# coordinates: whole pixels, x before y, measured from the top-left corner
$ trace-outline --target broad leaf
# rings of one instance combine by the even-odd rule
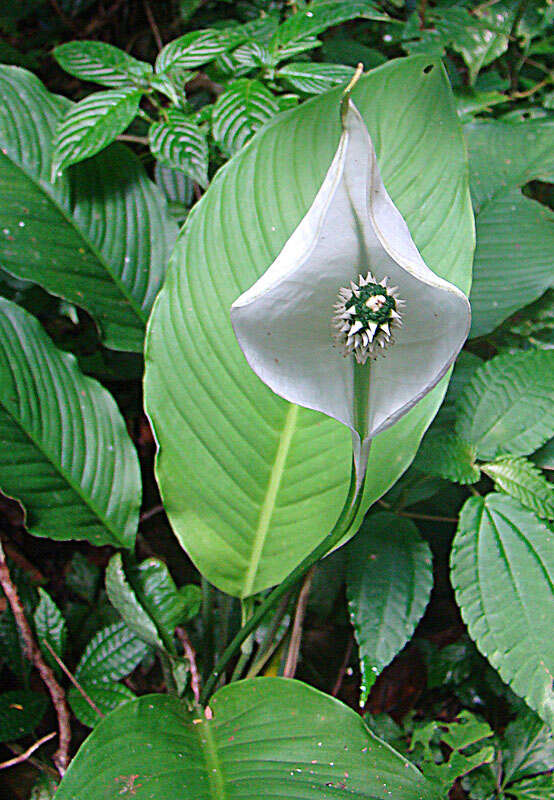
[[[212,133],[215,140],[227,154],[232,154],[240,149],[244,144],[266,121],[279,112],[279,108],[276,99],[266,87],[258,81],[244,78],[233,82],[225,92],[220,95],[213,109],[212,120]]]
[[[189,69],[213,60],[220,54],[225,51],[228,45],[225,36],[214,30],[207,30],[189,32],[167,44],[160,52],[156,60],[155,69],[157,73],[172,70],[177,67]]]
[[[207,187],[208,179],[207,171],[208,165],[208,146],[205,133],[194,122],[178,109],[168,109],[167,114],[167,121],[161,120],[151,125],[149,132],[149,143],[151,152],[161,164],[181,171],[189,176],[203,187]]]
[[[117,553],[111,559],[106,570],[106,590],[111,603],[117,609],[124,621],[133,632],[146,643],[160,649],[165,647],[155,623],[140,602],[126,575],[121,554]]]
[[[310,62],[305,63],[294,62],[279,69],[275,77],[284,83],[286,87],[307,94],[318,94],[340,84],[346,84],[353,74],[353,68],[341,65]]]
[[[513,784],[509,788],[510,793],[515,800],[554,800],[554,775],[550,772],[549,774],[541,775],[526,779]]]
[[[75,716],[85,725],[92,728],[99,724],[103,716],[107,715],[111,711],[126,702],[135,699],[136,695],[125,685],[111,681],[95,680],[78,681],[82,689],[95,705],[98,711],[92,706],[77,688],[71,687],[68,693],[68,701]]]
[[[120,413],[111,395],[96,381],[82,375],[73,356],[57,350],[34,318],[15,304],[0,298],[0,440],[2,444],[2,460],[0,466],[0,485],[5,493],[20,500],[27,512],[27,530],[35,535],[64,540],[85,538],[94,545],[109,544],[131,548],[136,532],[141,494],[141,485],[138,459]]]
[[[552,283],[551,255],[554,242],[553,223],[554,215],[548,208],[523,195],[520,188],[532,180],[554,181],[554,122],[550,120],[535,120],[518,123],[478,120],[465,127],[470,159],[472,197],[476,211],[477,243],[474,266],[474,282],[471,295],[473,313],[472,336],[481,336],[488,333],[515,311],[537,299]]]
[[[68,166],[88,158],[95,154],[114,141],[116,137],[126,129],[137,113],[142,91],[133,87],[125,87],[103,92],[93,93],[70,108],[59,124],[54,142],[51,172],[53,181]]]
[[[358,534],[349,546],[346,584],[350,615],[358,644],[362,677],[360,704],[364,705],[377,676],[409,640],[428,603],[433,581],[432,568],[432,556],[428,546],[419,536],[416,526],[409,520],[387,512],[368,516]]]
[[[0,742],[14,740],[33,732],[40,724],[48,705],[47,695],[29,691],[15,690],[0,694]]]
[[[550,519],[554,518],[554,487],[532,463],[524,458],[514,458],[506,457],[482,466],[482,471],[494,480],[496,489],[506,492],[517,499],[525,506],[531,509],[540,517]]]
[[[461,438],[474,446],[480,459],[492,459],[501,454],[526,455],[536,450],[554,434],[554,412],[551,401],[554,390],[554,351],[527,351],[497,356],[478,369],[458,400],[458,412],[456,420],[456,431]]]
[[[117,800],[122,793],[131,793],[139,800],[154,797],[158,800],[204,800],[227,797],[231,800],[273,800],[279,798],[318,800],[341,792],[356,800],[438,800],[439,795],[433,784],[425,779],[417,769],[372,734],[359,716],[341,703],[299,682],[278,678],[258,678],[231,684],[217,692],[211,703],[214,719],[207,720],[200,711],[191,714],[183,702],[174,697],[151,695],[126,704],[96,727],[72,762],[56,796],[56,800],[69,800],[85,796],[90,800]]]
[[[58,657],[63,658],[67,634],[66,624],[62,613],[49,595],[39,586],[38,591],[40,600],[33,616],[37,641],[45,659],[55,671],[60,671],[59,667],[45,643],[51,647]]]
[[[124,622],[120,621],[101,629],[93,637],[88,644],[80,660],[75,673],[78,680],[91,682],[104,680],[114,682],[129,675],[138,665],[148,652],[148,647]]]
[[[152,73],[152,68],[150,64],[137,60],[119,48],[104,42],[96,41],[74,41],[61,44],[53,50],[53,55],[60,66],[67,72],[81,79],[97,83],[109,87],[118,87],[131,84],[145,84]]]
[[[445,42],[449,42],[453,49],[460,52],[469,70],[469,86],[473,85],[481,68],[489,64],[501,55],[507,50],[512,16],[507,10],[494,8],[483,11],[476,15],[470,13],[466,8],[454,8],[440,9],[437,15],[436,25]]]
[[[283,115],[267,126],[217,176],[188,219],[174,254],[171,271],[151,318],[146,356],[146,404],[160,447],[157,464],[157,476],[173,529],[191,557],[210,582],[233,595],[248,596],[278,582],[330,531],[343,504],[348,483],[351,454],[350,434],[344,427],[319,414],[290,405],[273,394],[250,370],[234,337],[229,318],[230,304],[266,270],[311,204],[332,159],[340,136],[339,91],[335,90]],[[445,278],[468,290],[472,247],[472,221],[467,190],[463,144],[445,73],[422,58],[394,61],[361,79],[353,96],[375,142],[386,187],[404,215],[428,265]],[[444,383],[373,443],[362,513],[396,481],[412,460],[423,433],[436,411],[445,388]],[[413,99],[411,115],[402,111],[407,91]],[[428,160],[430,146],[437,158]]]
[[[175,223],[167,217],[165,199],[149,180],[138,159],[129,149],[117,144],[58,178],[54,188],[49,181],[52,140],[58,121],[70,103],[47,92],[39,80],[26,71],[11,67],[0,67],[0,100],[8,113],[0,116],[0,238],[0,264],[14,275],[34,282],[90,312],[99,325],[106,345],[117,349],[141,351],[145,325],[155,296],[163,279],[166,262],[177,232]]]
[[[550,725],[554,725],[554,692],[551,684],[554,671],[554,640],[551,634],[551,624],[554,613],[554,555],[549,528],[515,499],[505,495],[491,494],[484,498],[470,498],[462,510],[451,556],[452,581],[463,618],[477,646],[499,672],[502,678]]]
[[[433,431],[426,435],[419,450],[414,464],[415,468],[426,474],[441,477],[462,484],[469,484],[477,482],[480,477],[480,471],[475,462],[475,448],[454,434],[441,430]]]

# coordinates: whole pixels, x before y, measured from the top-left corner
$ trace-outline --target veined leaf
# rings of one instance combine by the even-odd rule
[[[357,535],[348,548],[348,565],[346,573],[346,584],[350,615],[358,643],[362,678],[360,705],[365,704],[370,690],[378,675],[409,640],[428,603],[433,582],[431,553],[429,547],[421,538],[413,521],[388,513],[377,513],[368,517]]]
[[[106,570],[106,589],[109,600],[118,611],[129,628],[146,643],[159,649],[164,649],[164,643],[153,619],[141,603],[125,572],[122,558],[120,553],[116,553],[111,559]]]
[[[248,596],[278,582],[330,531],[342,506],[348,485],[351,453],[350,433],[343,426],[317,413],[290,405],[273,394],[250,370],[235,339],[229,320],[230,304],[266,270],[310,206],[333,157],[340,134],[339,108],[340,90],[332,90],[275,119],[226,165],[191,213],[174,253],[172,266],[149,323],[145,386],[146,404],[160,447],[157,462],[157,477],[173,529],[194,562],[210,582],[232,595]],[[376,147],[385,185],[405,217],[427,263],[440,275],[468,290],[472,245],[472,217],[468,194],[464,150],[453,101],[444,73],[438,65],[429,70],[429,60],[418,57],[391,62],[361,79],[353,95],[357,107],[364,116]],[[395,482],[413,459],[422,435],[438,408],[445,388],[444,382],[396,425],[373,442],[362,513]],[[413,98],[412,114],[403,113],[406,92]],[[437,158],[428,160],[430,146]]]
[[[54,48],[53,54],[57,62],[66,72],[81,79],[93,82],[109,87],[118,87],[130,84],[145,84],[153,71],[151,65],[147,63],[134,58],[119,48],[104,42],[96,41],[74,41],[65,43]]]
[[[129,675],[138,665],[148,652],[148,645],[133,632],[122,620],[103,628],[94,635],[83,652],[75,673],[79,680],[91,682],[104,680],[114,682]]]
[[[492,459],[501,454],[526,455],[535,451],[554,434],[554,414],[551,399],[554,388],[554,351],[526,351],[517,353],[497,356],[478,369],[458,400],[458,411],[456,421],[456,431],[461,438],[475,446],[479,459]]]
[[[232,83],[228,89],[220,95],[214,107],[212,117],[212,131],[214,138],[226,153],[231,154],[240,149],[249,138],[273,116],[278,113],[279,109],[276,99],[266,87],[260,81],[243,78]]]
[[[80,681],[80,685],[83,690],[94,703],[100,712],[105,715],[123,704],[135,699],[136,695],[125,685],[111,681],[99,681]],[[71,687],[68,693],[68,701],[74,714],[80,722],[89,727],[93,728],[101,722],[102,718],[79,691],[75,687]]]
[[[55,539],[86,539],[94,545],[109,544],[131,548],[135,538],[141,494],[141,486],[138,459],[115,401],[99,383],[81,374],[73,356],[57,350],[34,318],[15,304],[0,297],[0,440],[2,444],[2,461],[0,465],[0,485],[5,493],[21,501],[27,512],[27,527],[30,533]]]
[[[91,157],[116,139],[117,135],[125,130],[136,115],[143,90],[132,87],[125,87],[102,92],[93,93],[70,108],[59,124],[54,142],[51,172],[53,181],[61,171],[70,165]]]
[[[228,45],[225,36],[214,30],[206,29],[207,30],[189,32],[167,44],[160,52],[156,60],[155,69],[157,74],[178,67],[189,69],[206,63],[213,60],[227,49]]]
[[[167,121],[161,120],[151,125],[149,133],[150,150],[157,160],[166,166],[182,171],[202,186],[206,187],[208,180],[207,170],[208,166],[208,147],[205,134],[194,122],[178,109],[169,109],[167,113]]]
[[[432,430],[424,438],[414,463],[415,468],[427,474],[445,478],[451,481],[463,484],[469,484],[477,482],[480,477],[480,471],[475,462],[476,453],[474,446],[460,439],[456,434],[441,430]]]
[[[61,670],[44,642],[48,643],[58,657],[63,658],[67,634],[66,624],[62,613],[49,595],[39,586],[38,591],[40,600],[33,616],[37,640],[46,662],[56,671]]]
[[[476,212],[477,230],[477,244],[474,266],[474,282],[471,295],[473,318],[471,336],[486,335],[514,312],[538,298],[552,283],[551,253],[554,242],[553,224],[554,216],[551,210],[522,194],[520,188],[532,180],[554,181],[554,122],[550,120],[531,120],[519,123],[478,120],[466,126],[465,131],[470,157],[471,193]],[[517,217],[518,226],[512,225]]]
[[[116,349],[141,351],[145,326],[153,300],[163,279],[166,262],[177,233],[176,224],[167,216],[165,199],[150,181],[136,156],[122,145],[115,145],[65,174],[52,186],[49,180],[52,140],[58,121],[70,104],[62,98],[48,93],[36,77],[16,67],[0,67],[0,100],[5,112],[0,119],[0,264],[13,275],[38,283],[49,291],[89,311],[98,323],[106,345]]]
[[[540,517],[550,519],[554,518],[554,487],[531,462],[524,458],[501,458],[496,461],[482,466],[482,471],[494,480],[496,489],[504,491],[517,499],[525,506],[531,509]]]
[[[552,533],[544,523],[512,497],[491,493],[485,498],[470,498],[463,508],[451,555],[452,581],[463,618],[477,646],[499,672],[502,678],[552,727],[554,720],[554,693],[552,685],[554,670],[554,640],[550,632],[554,613],[554,550],[552,546]]]
[[[318,94],[339,84],[346,83],[352,76],[354,71],[352,67],[340,65],[310,62],[304,63],[294,62],[279,69],[275,78],[284,82],[287,87],[308,94]]]
[[[138,794],[153,794],[157,800],[206,800],[210,798],[237,797],[247,800],[278,798],[313,800],[345,792],[354,800],[439,800],[438,789],[411,764],[372,734],[358,715],[341,703],[299,682],[280,678],[256,678],[234,683],[218,691],[211,702],[213,719],[206,720],[201,713],[191,714],[183,701],[158,694],[139,698],[111,714],[96,727],[71,763],[56,796],[56,800],[69,800],[85,796],[91,800],[106,800],[132,788]]]

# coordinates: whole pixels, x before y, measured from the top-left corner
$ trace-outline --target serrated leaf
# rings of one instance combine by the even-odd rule
[[[0,151],[0,264],[16,277],[37,282],[48,291],[88,310],[99,325],[106,345],[115,349],[141,351],[145,325],[154,299],[162,281],[168,256],[177,232],[176,224],[167,217],[165,199],[150,181],[136,156],[122,145],[114,145],[85,163],[75,166],[52,186],[49,179],[53,134],[59,119],[70,103],[49,93],[34,75],[14,67],[0,67]]]
[[[526,455],[536,450],[554,434],[554,412],[551,401],[554,390],[554,351],[527,351],[495,357],[478,369],[458,400],[456,431],[459,437],[475,446],[478,457],[483,460],[492,459],[501,454]]]
[[[227,154],[232,154],[240,149],[253,134],[273,116],[278,113],[279,109],[276,99],[264,85],[256,80],[242,78],[231,83],[228,89],[221,94],[213,108],[212,119],[212,133],[215,140]]]
[[[148,651],[148,645],[141,639],[123,622],[119,621],[102,629],[95,634],[88,644],[80,660],[75,673],[77,679],[89,682],[106,680],[115,682],[129,675],[143,659]]]
[[[554,692],[551,684],[554,671],[554,640],[551,635],[551,624],[554,613],[554,549],[552,545],[552,533],[547,526],[515,499],[505,495],[491,494],[484,498],[470,498],[463,507],[451,555],[452,581],[463,618],[474,641],[505,681],[551,726],[554,722]]]
[[[306,94],[317,94],[340,84],[347,83],[352,76],[354,71],[352,67],[340,65],[310,62],[305,63],[299,62],[294,62],[279,69],[276,74],[276,78],[281,81],[288,87]]]
[[[500,740],[500,749],[502,753],[502,766],[503,776],[506,783],[512,783],[539,773],[545,772],[554,769],[554,732],[531,709],[527,709],[508,724]]]
[[[27,528],[31,534],[60,540],[85,539],[96,545],[132,546],[135,538],[141,494],[141,483],[138,459],[120,413],[111,395],[96,381],[82,375],[73,356],[57,350],[34,318],[15,304],[0,297],[0,438],[3,453],[0,468],[0,485],[5,493],[20,500],[27,512]]]
[[[474,266],[474,280],[470,297],[473,315],[471,336],[481,336],[490,332],[514,312],[538,298],[552,283],[551,256],[553,241],[552,210],[521,194],[521,187],[532,180],[554,181],[554,124],[552,120],[528,120],[517,124],[498,120],[476,120],[464,128],[469,151],[471,191],[476,213],[477,244]],[[512,225],[517,217],[518,226]]]
[[[150,64],[136,59],[119,48],[104,42],[96,41],[81,41],[65,42],[54,48],[53,53],[55,59],[64,70],[73,76],[109,87],[118,87],[130,84],[146,84],[153,70]]]
[[[342,507],[349,480],[351,444],[347,430],[330,419],[289,404],[276,397],[250,370],[235,339],[229,320],[229,305],[270,265],[311,204],[335,153],[340,130],[339,111],[340,90],[332,90],[277,118],[225,166],[191,214],[174,253],[172,267],[149,324],[145,385],[146,405],[160,448],[157,459],[157,477],[174,532],[208,581],[232,595],[246,596],[278,583],[329,532]],[[471,260],[472,225],[462,140],[447,81],[439,66],[425,72],[426,58],[396,60],[361,78],[353,96],[377,147],[379,165],[387,190],[405,218],[427,264],[442,276],[467,290]],[[362,512],[388,489],[411,462],[423,433],[436,412],[445,388],[443,384],[390,430],[377,437],[373,444]],[[415,98],[411,116],[402,112],[407,91]],[[204,325],[206,305],[210,307],[211,325]],[[429,147],[437,157],[429,160]]]
[[[548,519],[554,518],[554,487],[531,462],[524,458],[512,458],[506,457],[482,466],[482,471],[494,480],[496,490],[505,492],[516,498],[525,506],[531,509],[540,517]]]
[[[428,603],[433,582],[432,569],[432,556],[428,546],[421,538],[413,521],[388,513],[378,513],[367,517],[358,534],[349,546],[346,585],[350,616],[358,643],[362,678],[360,705],[365,704],[370,690],[378,675],[409,640]]]
[[[160,52],[156,60],[155,68],[156,74],[171,70],[176,67],[189,69],[213,61],[218,55],[226,50],[228,45],[224,36],[214,30],[207,29],[187,33],[168,43]]]
[[[59,658],[63,658],[67,634],[66,624],[62,613],[49,595],[39,586],[39,603],[34,612],[33,617],[36,635],[39,645],[45,659],[55,671],[59,672],[60,668],[45,643],[49,645]]]
[[[469,484],[477,482],[480,478],[480,469],[475,463],[476,454],[475,447],[461,439],[455,434],[440,430],[429,432],[424,438],[414,463],[415,468],[426,474],[437,476],[462,484]]]
[[[181,171],[189,176],[203,187],[207,187],[208,179],[208,146],[205,133],[201,130],[195,122],[177,109],[170,109],[166,112],[168,120],[161,120],[151,125],[149,132],[149,142],[150,150],[157,160],[164,165]]]
[[[28,691],[16,690],[0,694],[0,742],[4,742],[14,740],[34,731],[39,726],[48,706],[48,700],[46,695]]]
[[[516,800],[554,800],[554,775],[550,772],[549,774],[541,775],[519,781],[510,785],[509,788],[510,795]]]
[[[80,681],[80,685],[102,714],[106,715],[114,709],[131,700],[136,699],[136,695],[125,685],[111,681],[102,681]],[[93,728],[101,722],[102,718],[98,713],[74,686],[68,691],[68,701],[74,714],[80,722],[89,727]]]
[[[70,108],[61,121],[57,129],[53,147],[51,174],[53,182],[65,168],[92,156],[114,141],[116,137],[126,129],[137,114],[143,91],[134,87],[124,87],[108,91],[93,93]]]
[[[246,681],[236,682],[218,691],[210,703],[214,719],[206,720],[200,712],[191,714],[185,703],[174,697],[150,695],[131,702],[112,713],[96,727],[72,762],[57,792],[56,800],[72,800],[77,797],[102,800],[135,790],[138,796],[154,793],[156,800],[199,800],[237,796],[244,800],[256,800],[273,798],[315,800],[346,793],[353,800],[385,800],[391,796],[398,800],[439,800],[439,790],[412,765],[372,734],[358,715],[341,703],[299,682],[280,678],[256,678]]]
[[[140,602],[126,575],[121,555],[117,553],[111,559],[106,570],[106,589],[109,600],[118,611],[129,628],[146,643],[160,649],[164,649],[164,643],[160,637],[160,633],[151,617]]]

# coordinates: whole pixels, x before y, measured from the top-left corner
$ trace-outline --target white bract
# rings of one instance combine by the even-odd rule
[[[374,147],[361,115],[350,100],[344,100],[343,130],[336,154],[312,205],[267,272],[231,306],[231,319],[239,343],[251,368],[274,392],[292,402],[328,414],[351,428],[359,485],[363,479],[371,439],[397,421],[437,384],[455,359],[470,331],[470,306],[463,292],[428,269],[411,238],[407,225],[387,193],[379,172]]]

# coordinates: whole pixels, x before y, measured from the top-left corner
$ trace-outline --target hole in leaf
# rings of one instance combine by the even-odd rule
[[[433,64],[429,64],[431,65],[428,65],[423,68],[423,72],[426,74],[430,73],[434,68],[435,65]]]

